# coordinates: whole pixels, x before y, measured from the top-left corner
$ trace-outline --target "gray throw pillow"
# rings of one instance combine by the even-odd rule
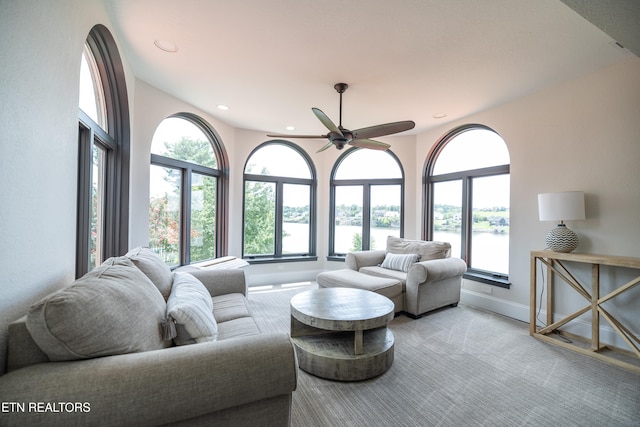
[[[138,247],[129,251],[125,256],[131,259],[135,265],[137,267],[149,278],[160,291],[163,296],[166,300],[170,294],[173,280],[173,275],[168,265],[163,262],[154,251],[147,247]]]
[[[387,253],[383,262],[380,266],[389,269],[399,271],[408,272],[409,267],[415,263],[420,259],[420,256],[416,254],[399,254]]]
[[[176,334],[174,341],[177,345],[191,344],[216,340],[218,335],[218,326],[213,314],[213,303],[210,293],[198,279],[189,273],[175,272],[173,286],[167,304],[167,317],[175,322]]]
[[[161,326],[165,316],[166,304],[161,294],[149,279],[126,257],[109,258],[101,265],[77,280],[70,286],[44,298],[32,306],[27,316],[26,325],[33,339],[50,360],[55,361],[82,359],[153,350],[170,346],[172,342],[163,340]]]

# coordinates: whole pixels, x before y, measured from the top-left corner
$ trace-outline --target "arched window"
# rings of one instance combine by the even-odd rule
[[[214,131],[205,121],[192,114],[181,113],[163,120],[154,133],[151,149],[150,184],[150,237],[149,246],[171,267],[199,262],[226,255],[227,247],[227,201],[227,180],[223,171],[227,170],[228,162],[224,148]]]
[[[123,68],[115,42],[106,27],[97,24],[91,31],[86,41],[81,57],[79,93],[79,165],[76,258],[76,277],[81,276],[109,257],[126,253],[128,244],[129,154],[129,124],[128,101]]]
[[[258,146],[250,155],[244,167],[244,206],[243,257],[252,262],[279,260],[309,260],[316,259],[315,239],[316,221],[315,209],[316,199],[316,173],[311,160],[306,153],[295,144],[284,141],[270,141]]]
[[[332,170],[330,190],[331,206],[329,258],[343,259],[347,252],[374,249],[385,249],[388,235],[399,237],[403,237],[404,199],[404,174],[400,163],[396,156],[389,150],[384,151],[354,148],[341,155]]]
[[[467,125],[453,130],[436,143],[428,156],[425,164],[426,238],[430,240],[448,241],[452,246],[452,254],[466,261],[469,269],[466,276],[485,282],[508,287],[510,204],[510,161],[508,149],[503,139],[494,130],[482,125]]]

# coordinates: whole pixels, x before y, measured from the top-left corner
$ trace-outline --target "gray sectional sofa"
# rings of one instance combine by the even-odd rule
[[[32,306],[27,314],[9,325],[6,374],[0,376],[0,401],[3,405],[0,422],[4,426],[63,426],[246,425],[281,426],[290,424],[292,396],[297,384],[297,360],[288,334],[262,334],[247,306],[247,290],[243,269],[197,270],[173,273],[146,248],[137,248],[125,256],[110,259],[66,288],[48,296]]]

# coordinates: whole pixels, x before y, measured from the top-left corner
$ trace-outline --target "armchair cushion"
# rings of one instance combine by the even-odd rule
[[[416,254],[403,254],[387,253],[384,260],[380,266],[380,267],[403,272],[408,272],[409,267],[420,259],[420,256]]]
[[[392,236],[388,236],[387,241],[387,246],[386,250],[388,253],[403,254],[416,254],[420,255],[420,261],[425,261],[429,260],[446,258],[450,256],[451,249],[451,245],[446,242],[411,240]]]
[[[190,274],[182,272],[175,272],[173,286],[167,304],[167,316],[175,321],[176,331],[174,342],[178,345],[191,344],[216,340],[218,335],[218,326],[213,314],[213,303],[210,294],[201,282]]]
[[[161,294],[149,279],[127,257],[109,258],[101,265],[74,282],[71,286],[45,297],[31,307],[26,320],[26,326],[34,341],[51,361],[58,361],[82,359],[160,349],[171,345],[170,341],[164,341],[161,332],[161,323],[165,316],[166,304]]]

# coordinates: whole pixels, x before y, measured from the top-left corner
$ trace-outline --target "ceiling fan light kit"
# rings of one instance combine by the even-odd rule
[[[326,135],[300,135],[268,134],[269,137],[286,138],[326,138],[330,141],[317,152],[323,151],[333,146],[340,150],[347,145],[351,145],[356,147],[380,150],[387,150],[391,145],[373,140],[372,138],[393,134],[412,129],[415,127],[415,123],[409,120],[376,125],[351,131],[342,126],[342,94],[348,89],[348,84],[344,83],[336,83],[333,88],[340,94],[339,117],[339,122],[338,126],[323,112],[319,109],[314,107],[312,111],[320,121],[329,131]]]

